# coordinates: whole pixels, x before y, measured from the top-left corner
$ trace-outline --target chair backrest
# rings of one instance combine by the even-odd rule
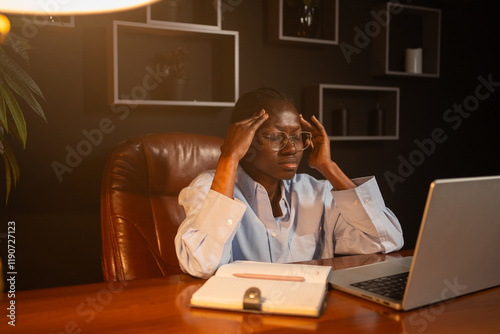
[[[175,251],[174,240],[179,225],[185,217],[184,209],[178,205],[178,194],[185,187],[202,171],[216,168],[223,139],[205,135],[185,133],[167,133],[146,135],[127,140],[117,145],[108,160],[104,171],[101,194],[102,265],[104,277],[107,281],[112,280],[125,280],[164,276],[181,272]]]

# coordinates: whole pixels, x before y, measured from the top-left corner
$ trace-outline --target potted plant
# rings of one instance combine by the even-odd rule
[[[46,121],[43,109],[37,100],[36,96],[43,98],[43,94],[38,86],[21,65],[16,62],[13,57],[19,58],[28,65],[27,45],[20,40],[16,40],[8,35],[3,44],[0,44],[0,155],[3,159],[5,168],[6,182],[6,204],[8,201],[10,192],[13,187],[15,187],[20,175],[20,171],[18,163],[13,151],[10,141],[16,138],[22,145],[23,149],[25,148],[27,139],[27,128],[26,123],[21,106],[18,101],[20,99],[24,101],[24,105],[35,111],[42,119]]]
[[[164,81],[163,91],[156,95],[159,96],[163,96],[170,100],[184,100],[185,96],[185,92],[188,80],[188,70],[190,59],[187,49],[179,47],[174,50],[158,54],[154,58],[155,64],[155,70]]]

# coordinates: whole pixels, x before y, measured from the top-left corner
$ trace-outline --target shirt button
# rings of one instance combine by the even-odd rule
[[[276,238],[277,234],[274,230],[271,235],[272,235],[273,238]]]
[[[370,202],[371,200],[371,198],[367,198],[364,200],[364,204],[365,202],[366,204]]]
[[[226,226],[231,226],[233,222],[232,219],[227,219],[226,224],[228,225]]]

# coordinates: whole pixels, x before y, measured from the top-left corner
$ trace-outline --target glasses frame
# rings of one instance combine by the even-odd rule
[[[285,132],[284,131],[276,130],[277,131],[273,131],[268,134],[260,134],[259,136],[264,139],[265,139],[269,146],[272,150],[277,152],[283,150],[287,145],[290,140],[290,138],[292,138],[291,142],[297,150],[302,151],[306,150],[310,146],[312,138],[312,133],[307,131],[301,131],[301,132],[294,135],[289,135]],[[280,148],[273,148],[271,142],[270,138],[273,133],[283,133],[286,138],[284,142]],[[307,137],[306,140],[307,144],[300,148],[296,146],[299,142],[297,138],[299,136],[304,136],[304,133]],[[300,142],[303,143],[302,139]]]

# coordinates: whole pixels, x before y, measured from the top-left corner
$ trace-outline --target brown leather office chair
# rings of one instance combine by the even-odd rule
[[[127,140],[117,145],[108,160],[104,171],[101,198],[102,266],[105,280],[127,280],[162,276],[181,273],[174,247],[174,239],[179,225],[185,217],[183,208],[178,205],[178,195],[181,189],[188,185],[198,173],[208,169],[215,169],[218,160],[223,139],[204,135],[184,133],[168,133],[147,135]]]

